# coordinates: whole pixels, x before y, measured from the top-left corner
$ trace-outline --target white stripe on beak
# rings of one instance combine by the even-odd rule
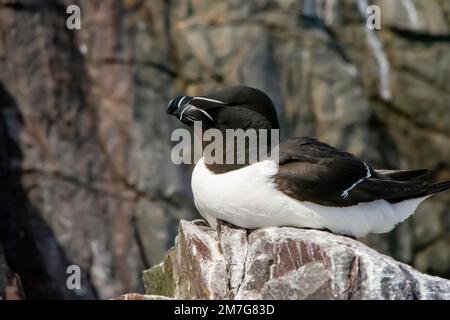
[[[182,102],[186,97],[187,96],[183,96],[180,100],[178,104],[178,108],[180,108]]]
[[[182,120],[183,115],[185,111],[189,109],[190,110],[192,109],[197,110],[201,112],[207,116],[210,120],[214,122],[213,118],[204,110],[203,110],[192,105],[188,104],[188,106],[182,110],[181,114],[180,112],[180,116],[179,120]]]
[[[213,122],[214,122],[213,118],[205,111],[201,109],[197,108],[197,110],[201,111],[203,113]]]

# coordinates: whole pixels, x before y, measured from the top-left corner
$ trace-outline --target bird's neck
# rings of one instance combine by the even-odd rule
[[[217,174],[224,173],[242,168],[257,162],[267,159],[273,158],[276,156],[274,151],[279,142],[279,135],[278,131],[263,129],[244,130],[240,129],[235,130],[217,129],[217,137],[220,131],[221,140],[215,136],[207,135],[203,137],[203,156],[208,169]]]

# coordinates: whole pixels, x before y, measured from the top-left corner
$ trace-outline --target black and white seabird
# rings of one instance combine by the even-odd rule
[[[213,228],[219,219],[247,229],[271,226],[288,226],[321,229],[327,229],[334,233],[357,237],[361,237],[369,233],[386,233],[413,214],[420,203],[428,197],[450,188],[450,181],[438,183],[429,183],[412,179],[424,174],[428,170],[403,170],[397,171],[375,170],[366,163],[349,153],[338,150],[329,145],[309,137],[299,137],[286,140],[279,145],[279,161],[267,159],[242,165],[218,164],[206,164],[204,157],[197,162],[192,175],[192,189],[196,207]],[[243,86],[233,86],[212,94],[201,96],[182,96],[172,99],[169,103],[167,112],[175,116],[186,124],[191,125],[196,121],[201,121],[205,128],[216,128],[220,130],[240,128],[244,130],[252,128],[280,129],[277,114],[271,99],[264,93],[256,89]]]

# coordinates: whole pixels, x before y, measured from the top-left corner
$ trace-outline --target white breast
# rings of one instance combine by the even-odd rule
[[[277,189],[272,179],[278,169],[276,162],[268,159],[240,169],[221,174],[215,174],[207,168],[202,157],[195,166],[192,176],[192,187],[195,204],[201,215],[214,227],[216,218],[226,221],[241,227],[251,229],[270,226],[285,226],[304,227],[321,229],[326,228],[335,233],[353,235],[359,237],[369,233],[381,233],[390,231],[395,225],[404,220],[413,213],[417,206],[423,199],[416,199],[393,205],[386,201],[380,200],[368,203],[362,203],[355,206],[341,208],[321,206],[310,202],[300,202],[286,195]]]

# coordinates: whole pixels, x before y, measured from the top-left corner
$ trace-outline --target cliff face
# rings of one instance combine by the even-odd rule
[[[179,236],[163,262],[144,272],[144,278],[147,294],[164,296],[180,299],[357,299],[450,299],[450,281],[422,274],[409,266],[382,255],[355,240],[321,231],[274,227],[259,229],[251,232],[223,224],[218,232],[207,227],[181,220],[179,230]]]
[[[124,1],[0,0],[0,234],[9,268],[20,275],[27,297],[82,298],[109,298],[124,292],[139,290],[141,270],[160,261],[173,241],[179,218],[190,219],[194,217],[189,186],[189,168],[175,167],[170,160],[170,131],[180,124],[165,115],[165,105],[170,98],[181,93],[193,95],[231,84],[246,84],[265,90],[277,105],[285,135],[311,135],[356,154],[380,168],[432,168],[430,180],[450,179],[450,41],[450,4],[444,0],[394,1],[334,0],[310,1],[261,0],[249,1],[130,0]],[[415,216],[388,235],[370,237],[366,240],[371,246],[429,273],[450,277],[449,220],[450,197],[444,194],[426,202]],[[362,16],[369,2],[380,5],[382,12],[381,30],[368,31]],[[83,290],[73,291],[66,288],[66,267],[77,263],[82,269]],[[81,30],[70,31],[66,27],[66,7],[78,3],[81,8]]]

